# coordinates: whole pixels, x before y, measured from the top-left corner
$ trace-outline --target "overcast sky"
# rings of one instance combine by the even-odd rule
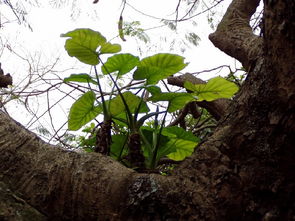
[[[73,9],[70,4],[62,7],[50,7],[48,3],[38,8],[32,8],[28,15],[28,20],[33,29],[33,32],[26,28],[15,25],[7,26],[5,31],[9,32],[16,38],[18,42],[23,42],[23,47],[28,49],[43,50],[44,56],[49,59],[55,56],[67,56],[63,46],[66,39],[60,38],[60,34],[78,28],[90,28],[99,31],[109,39],[111,39],[118,35],[117,24],[122,8],[122,4],[121,0],[101,0],[96,4],[92,4],[93,1],[77,0],[77,4]],[[161,52],[179,53],[184,56],[189,64],[187,71],[193,72],[214,67],[225,64],[234,64],[234,60],[228,57],[212,45],[208,38],[208,34],[213,32],[207,21],[208,12],[195,18],[196,26],[192,26],[189,22],[182,22],[178,24],[178,32],[173,32],[166,28],[160,28],[151,30],[146,32],[150,37],[149,50],[141,51],[143,57],[145,56]],[[155,0],[141,1],[131,0],[127,2],[135,8],[134,9],[127,5],[123,14],[124,20],[129,22],[139,20],[142,24],[142,28],[147,29],[161,25],[160,20],[146,16],[134,10],[136,9],[146,14],[159,18],[175,19],[175,10],[178,0]],[[138,46],[145,50],[145,44],[130,37],[126,37],[128,41],[124,42],[117,38],[112,41],[121,44],[124,52],[129,52],[140,56]],[[189,43],[190,48],[186,48],[185,52],[181,54],[180,48],[184,45],[180,43],[186,32],[195,32],[201,39],[197,47]],[[229,1],[225,0],[221,7],[219,7],[214,19],[218,22],[226,8]],[[181,8],[187,8],[184,1],[182,1],[179,17],[185,13]],[[169,51],[170,44],[173,40],[177,41],[171,51]],[[205,9],[201,2],[198,7],[198,11]],[[207,74],[200,77],[205,78],[212,77]],[[17,36],[14,35],[17,31]]]

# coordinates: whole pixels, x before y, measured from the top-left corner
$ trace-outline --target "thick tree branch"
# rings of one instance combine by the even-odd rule
[[[251,63],[255,61],[262,51],[262,38],[254,35],[252,30],[249,24],[251,16],[253,15],[256,9],[259,4],[260,0],[233,0],[228,9],[222,20],[214,33],[210,34],[209,38],[215,46],[227,54],[239,60],[246,69],[249,70]]]
[[[230,103],[230,100],[228,99],[220,99],[210,102],[204,101],[200,102],[196,102],[198,106],[202,107],[208,110],[211,115],[217,120],[218,120],[223,116],[225,115],[227,108]],[[176,77],[170,77],[168,78],[168,82],[169,84],[181,87],[183,87],[185,81],[188,81],[194,84],[202,84],[206,83],[206,82],[196,77],[189,73],[186,73],[186,74]]]
[[[102,217],[102,220],[112,220],[117,216],[116,211],[120,210],[116,202],[123,201],[126,190],[127,180],[131,177],[134,172],[107,157],[96,153],[90,154],[77,153],[66,151],[56,147],[48,145],[35,135],[27,130],[0,111],[0,168],[1,180],[9,184],[13,183],[12,189],[17,190],[23,194],[24,198],[29,204],[34,206],[53,220],[85,220],[80,217],[88,217],[88,220],[97,220],[97,217]],[[38,168],[37,171],[33,168]]]
[[[173,217],[189,215],[193,210],[180,213],[181,207],[174,201],[192,201],[193,194],[183,198],[186,190],[176,190],[178,185],[182,187],[187,186],[191,189],[191,182],[184,182],[176,176],[167,177],[154,174],[141,174],[125,167],[108,157],[97,153],[79,153],[67,151],[50,145],[45,142],[0,111],[0,177],[12,190],[20,192],[23,198],[29,205],[33,205],[36,209],[44,214],[51,220],[139,220],[143,217],[153,217],[153,214],[160,214],[164,217]],[[199,208],[194,210],[194,214],[200,214],[207,210],[210,200],[202,201],[206,198],[202,193],[198,193],[201,188],[192,191],[201,196],[197,203]],[[147,210],[147,206],[160,211]]]

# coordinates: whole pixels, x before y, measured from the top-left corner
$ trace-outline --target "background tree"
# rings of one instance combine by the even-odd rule
[[[295,51],[294,38],[295,2],[291,0],[280,0],[264,1],[264,28],[262,37],[254,35],[249,23],[251,17],[259,4],[259,0],[233,0],[215,33],[210,36],[211,41],[221,50],[239,60],[248,72],[248,76],[239,93],[231,103],[226,113],[221,119],[213,135],[198,147],[193,155],[177,167],[172,176],[162,176],[153,174],[137,173],[100,154],[82,154],[53,148],[25,129],[2,112],[0,112],[0,139],[1,178],[11,189],[22,194],[22,198],[50,219],[73,220],[157,220],[163,219],[192,220],[294,220],[294,189],[295,179],[294,174],[294,130],[295,121],[294,100],[294,59]]]

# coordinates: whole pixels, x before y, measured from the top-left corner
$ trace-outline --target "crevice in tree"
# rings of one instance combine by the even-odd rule
[[[95,150],[93,151],[100,153],[104,155],[109,155],[110,151],[111,139],[111,135],[112,121],[110,120],[106,121],[105,121],[99,126],[101,127],[97,130],[96,137],[96,143]]]

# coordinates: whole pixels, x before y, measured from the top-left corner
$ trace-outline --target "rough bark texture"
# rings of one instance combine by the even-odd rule
[[[47,219],[47,217],[42,214],[23,200],[21,195],[17,195],[9,189],[5,183],[1,182],[0,183],[0,220],[24,221],[29,221],[33,220],[36,221],[42,221]]]
[[[109,119],[109,121],[104,121],[100,126],[100,127],[97,132],[96,137],[96,146],[94,151],[98,153],[100,153],[104,155],[109,155],[110,151],[111,139],[111,133],[112,123]]]
[[[145,168],[144,163],[145,159],[143,153],[141,149],[141,139],[139,134],[138,133],[134,133],[129,136],[128,144],[129,152],[130,153],[126,157],[130,163],[131,167],[133,168],[137,168],[141,169]]]
[[[240,60],[249,71],[247,79],[214,133],[207,141],[197,148],[194,154],[176,169],[174,175],[165,177],[160,175],[137,173],[100,154],[83,154],[65,151],[48,145],[16,123],[2,112],[0,112],[0,170],[1,178],[11,189],[19,191],[25,201],[53,220],[223,220],[227,221],[236,220],[262,221],[275,220],[295,220],[295,178],[294,174],[295,164],[295,80],[294,69],[295,41],[294,37],[295,5],[294,0],[274,0],[264,1],[265,32],[263,39],[253,35],[248,23],[251,16],[258,4],[259,0],[234,0],[216,32],[210,38],[214,44],[226,53]]]
[[[4,72],[1,67],[1,62],[0,64],[0,88],[6,88],[10,85],[12,85],[12,78],[10,74],[9,73],[5,75]]]
[[[256,59],[261,55],[263,40],[259,37],[254,35],[250,26],[249,21],[260,1],[261,0],[233,0],[222,20],[218,26],[216,32],[210,35],[209,38],[214,44],[218,48],[229,55],[239,60],[243,65],[246,70],[249,70],[251,66]]]

